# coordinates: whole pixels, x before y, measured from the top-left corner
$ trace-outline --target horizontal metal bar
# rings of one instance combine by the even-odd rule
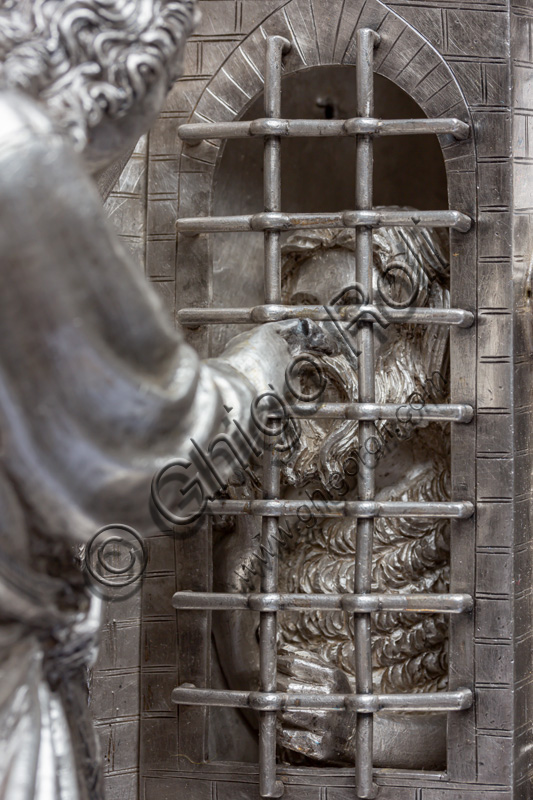
[[[306,510],[315,516],[336,518],[341,517],[364,518],[389,517],[445,518],[464,519],[471,517],[475,508],[471,502],[425,502],[367,501],[313,501],[278,499],[241,500],[225,499],[217,499],[206,502],[205,513],[210,515],[223,514],[237,515],[243,514],[272,517],[285,516],[296,516]]]
[[[441,228],[441,227],[455,229],[461,232],[467,232],[472,224],[471,218],[465,214],[456,210],[416,211],[406,211],[391,209],[380,211],[371,210],[359,211],[344,211],[342,217],[343,227],[369,227],[376,228],[393,226],[398,227]]]
[[[404,119],[384,120],[366,117],[340,120],[261,118],[251,121],[220,122],[214,123],[190,123],[182,125],[178,128],[178,136],[187,143],[195,143],[205,139],[236,139],[252,137],[277,136],[285,138],[300,137],[337,137],[362,135],[385,136],[432,134],[450,134],[457,139],[466,139],[469,134],[469,125],[456,118],[428,119]]]
[[[266,305],[253,308],[215,308],[211,307],[203,308],[186,308],[182,309],[177,312],[178,320],[181,324],[187,327],[197,327],[203,324],[257,324],[255,317],[259,315],[258,309],[265,309],[264,314],[269,312],[265,310],[273,308],[279,314],[278,309],[284,307],[276,305],[272,306]],[[282,316],[268,321],[278,321],[291,318],[291,316]],[[295,314],[293,318],[298,318]]]
[[[215,123],[187,123],[178,127],[178,136],[187,143],[193,143],[208,139],[238,139],[252,137],[277,136],[286,138],[291,137],[332,137],[349,136],[344,127],[345,120],[318,120],[267,118],[259,118],[252,121],[219,122]]]
[[[465,139],[469,136],[470,128],[468,124],[456,118],[401,119],[385,120],[370,118],[355,118],[344,121],[344,129],[348,135],[360,135],[387,136],[432,134],[441,135],[450,134],[456,139],[460,140]]]
[[[285,231],[301,229],[342,228],[368,227],[375,228],[387,227],[432,228],[452,228],[465,233],[471,228],[472,220],[465,214],[455,210],[419,211],[389,209],[383,210],[353,210],[331,213],[306,213],[262,212],[255,214],[231,216],[182,218],[176,224],[178,233],[192,235],[219,232],[246,232]]]
[[[178,320],[183,326],[194,327],[204,324],[260,324],[291,319],[309,319],[315,321],[331,322],[332,318],[341,322],[368,321],[372,321],[385,327],[389,324],[433,324],[452,325],[465,328],[470,327],[474,321],[474,314],[468,310],[453,308],[440,308],[411,307],[403,309],[393,308],[387,305],[367,305],[334,307],[303,305],[296,306],[269,304],[246,308],[185,308],[178,311]]]
[[[432,421],[468,423],[473,419],[474,411],[472,406],[464,404],[424,404],[420,406],[414,403],[396,404],[351,403],[325,403],[318,406],[312,403],[295,405],[290,406],[291,417],[301,418],[365,420],[395,420],[401,423],[424,421]]]
[[[400,694],[344,694],[265,692],[266,693],[229,690],[199,689],[186,684],[172,690],[172,701],[177,704],[243,708],[248,708],[259,711],[304,710],[322,709],[336,711],[352,710],[361,713],[376,713],[382,711],[412,712],[427,711],[437,712],[458,711],[470,708],[472,704],[472,692],[468,688],[447,692]]]
[[[174,608],[181,610],[251,610],[256,612],[294,610],[344,611],[350,613],[366,613],[383,611],[429,613],[444,613],[455,614],[471,611],[473,607],[473,598],[467,594],[433,594],[423,593],[406,595],[398,594],[312,594],[260,593],[238,594],[181,591],[174,594],[172,601]]]

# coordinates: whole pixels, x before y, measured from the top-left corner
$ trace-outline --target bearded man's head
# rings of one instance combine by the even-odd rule
[[[447,686],[447,621],[438,615],[380,613],[372,616],[373,674],[375,689],[387,692],[440,690]],[[358,448],[358,423],[352,420],[320,420],[318,416],[296,421],[299,435],[290,438],[294,445],[281,453],[282,497],[303,500],[357,499],[357,484],[353,477]],[[319,518],[318,513],[310,526],[293,519],[284,520],[280,530],[279,591],[292,593],[353,592],[356,519]],[[373,561],[373,592],[447,591],[449,523],[445,520],[379,518],[375,522]],[[415,391],[426,403],[445,402],[448,353],[448,330],[438,325],[391,324],[376,333],[376,403],[406,404]],[[392,303],[401,304],[407,292],[415,306],[441,308],[449,306],[447,246],[437,232],[386,228],[374,232],[375,293],[384,304],[389,290]],[[360,304],[355,285],[355,239],[353,231],[324,230],[290,236],[283,249],[283,301],[289,305]],[[392,422],[377,422],[378,434],[391,445],[376,465],[377,499],[402,501],[449,500],[448,435],[442,424],[417,428],[411,439],[402,439],[406,427],[399,421],[399,433]],[[319,674],[342,674],[354,690],[354,651],[353,622],[340,612],[283,611],[278,618],[278,664],[284,680],[317,692],[313,679],[291,672],[299,658],[318,667]],[[296,354],[309,353],[327,381],[319,402],[358,402],[358,365],[348,336],[342,336],[332,323],[316,325],[305,321],[291,333],[290,344]],[[255,517],[241,516],[227,523],[218,541],[214,563],[215,591],[258,591],[261,568],[260,523]],[[258,617],[248,611],[219,612],[213,616],[213,629],[222,668],[231,689],[256,688],[259,674]],[[306,729],[310,716],[303,714],[300,723],[279,716],[278,738],[284,758],[290,761],[300,758],[299,734],[316,736]],[[244,486],[229,487],[230,496],[261,497],[260,468],[252,468]],[[314,757],[324,761],[353,763],[353,753],[331,752],[317,744]],[[376,753],[386,762],[387,721],[383,722],[385,737],[376,729]],[[332,491],[331,476],[340,474],[349,486],[342,498]],[[301,372],[303,394],[315,389],[316,369],[311,368],[309,376]]]
[[[373,237],[374,299],[386,308],[388,302],[394,309],[404,304],[404,297],[410,298],[413,306],[441,308],[449,307],[449,267],[446,239],[438,231],[394,228],[383,228],[375,231]],[[352,230],[325,229],[290,237],[283,248],[283,301],[289,304],[331,305],[334,300],[333,311],[341,305],[362,303],[355,285],[355,236]],[[446,326],[392,325],[382,328],[375,324],[376,377],[376,403],[404,403],[427,384],[427,379],[436,373],[445,378],[448,368],[448,331]],[[284,475],[286,481],[295,486],[316,480],[325,485],[331,473],[342,472],[342,464],[357,447],[357,421],[329,421],[310,418],[300,422],[302,434],[299,444],[285,464]],[[344,321],[338,326],[329,322],[323,325],[327,344],[313,352],[313,360],[322,374],[326,389],[320,402],[358,402],[358,366],[355,352],[355,328]],[[424,402],[445,402],[442,380]],[[377,422],[378,433],[386,428],[388,423]]]

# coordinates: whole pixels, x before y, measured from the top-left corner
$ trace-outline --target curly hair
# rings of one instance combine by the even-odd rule
[[[398,270],[410,276],[410,281],[417,285],[418,306],[426,303],[434,283],[446,284],[449,280],[449,266],[448,243],[446,235],[438,229],[383,227],[373,231],[373,257],[374,265],[382,276],[388,269]],[[331,250],[340,250],[355,251],[355,231],[351,229],[338,229],[326,228],[310,231],[299,231],[288,238],[282,249],[282,288],[286,301],[290,296],[301,264],[321,252]],[[385,209],[412,210],[405,207],[389,206]]]
[[[67,130],[77,149],[83,149],[90,130],[106,116],[112,119],[125,116],[134,103],[145,96],[155,82],[166,75],[169,84],[179,76],[184,42],[194,23],[195,0],[30,0],[5,2],[0,10],[0,87],[21,90],[45,102],[56,121]]]

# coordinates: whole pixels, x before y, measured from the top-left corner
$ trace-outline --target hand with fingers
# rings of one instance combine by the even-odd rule
[[[278,717],[278,742],[281,747],[321,762],[345,764],[351,758],[353,733],[355,729],[355,713],[350,711],[314,710],[293,710],[281,712]],[[278,689],[284,692],[336,694],[349,694],[353,691],[346,673],[340,669],[329,665],[315,653],[301,650],[291,645],[286,645],[279,649],[278,662]]]

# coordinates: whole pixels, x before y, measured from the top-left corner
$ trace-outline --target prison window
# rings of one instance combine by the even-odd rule
[[[357,403],[327,403],[319,410],[299,404],[294,415],[358,420],[360,445],[372,442],[376,420],[393,419],[400,406],[376,403],[374,340],[381,307],[374,288],[372,231],[386,227],[446,228],[466,233],[472,221],[460,211],[425,208],[416,211],[380,206],[373,197],[373,139],[404,134],[415,136],[431,133],[463,139],[469,136],[469,126],[456,118],[419,118],[381,119],[375,118],[373,57],[380,37],[369,28],[357,31],[356,116],[342,118],[338,104],[327,96],[316,99],[323,113],[312,119],[286,119],[281,116],[281,79],[283,54],[292,46],[278,35],[267,39],[263,117],[232,122],[183,124],[179,134],[187,143],[208,139],[260,139],[264,148],[263,212],[251,214],[240,208],[238,214],[180,219],[178,229],[182,234],[255,232],[263,238],[264,294],[261,302],[249,308],[194,308],[182,310],[178,316],[183,325],[221,324],[238,325],[285,319],[329,320],[327,309],[303,302],[292,306],[282,303],[281,252],[282,233],[303,228],[354,229],[355,235],[356,282],[365,299],[356,307],[347,306],[347,313],[358,313],[359,383]],[[276,715],[282,710],[325,709],[356,712],[355,743],[356,797],[374,797],[372,721],[376,712],[458,712],[472,705],[472,692],[468,686],[449,691],[379,695],[373,691],[370,615],[379,610],[463,615],[472,608],[472,598],[466,594],[373,594],[371,576],[374,525],[377,517],[464,519],[474,512],[468,501],[426,502],[376,501],[374,468],[361,462],[358,474],[359,500],[322,503],[320,511],[325,517],[350,516],[357,520],[354,594],[281,594],[278,585],[278,551],[280,519],[295,512],[302,502],[280,497],[280,463],[276,450],[266,447],[263,466],[263,498],[251,502],[211,500],[206,513],[254,514],[262,517],[262,544],[267,555],[259,592],[237,595],[179,591],[172,600],[176,609],[252,609],[260,612],[260,691],[215,690],[180,686],[173,691],[174,703],[252,709],[259,713],[259,756],[260,796],[279,798],[284,790],[276,771]],[[276,646],[277,614],[282,609],[302,610],[312,608],[349,612],[354,618],[356,692],[333,694],[277,692]],[[286,208],[282,203],[280,139],[323,137],[334,144],[340,139],[355,139],[354,202],[350,210]],[[423,308],[410,306],[388,309],[391,324],[435,325],[469,327],[474,315],[461,308]],[[472,419],[472,407],[466,404],[427,404],[424,409],[428,419],[459,424]]]

